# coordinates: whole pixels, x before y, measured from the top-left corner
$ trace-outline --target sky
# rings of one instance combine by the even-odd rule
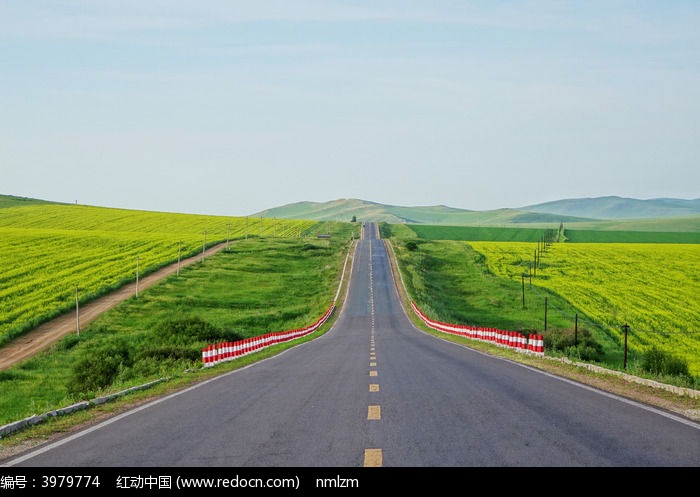
[[[473,210],[516,208],[559,199],[614,195],[641,199],[667,197],[690,199],[700,198],[700,1],[627,1],[309,0],[233,1],[199,0],[0,0],[0,194],[127,209],[234,216],[252,215],[267,209],[301,201],[324,202],[348,197],[404,207],[440,205]]]

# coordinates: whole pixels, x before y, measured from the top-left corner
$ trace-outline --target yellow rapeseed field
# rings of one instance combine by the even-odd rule
[[[0,309],[0,342],[13,337],[60,313],[75,307],[76,286],[81,302],[135,280],[138,273],[144,275],[166,264],[203,250],[203,246],[253,236],[294,238],[300,236],[317,223],[308,221],[184,214],[129,210],[66,204],[38,204],[0,209]]]
[[[554,243],[541,253],[540,264],[531,283],[558,293],[591,319],[620,333],[623,325],[628,323],[632,341],[629,346],[642,350],[654,345],[687,360],[691,373],[700,374],[700,244],[592,243]],[[491,271],[500,276],[521,280],[522,274],[530,271],[538,245],[533,243],[515,242],[469,242],[473,248],[484,255]]]

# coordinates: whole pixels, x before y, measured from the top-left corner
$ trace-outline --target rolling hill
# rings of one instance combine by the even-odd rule
[[[666,217],[675,217],[700,214],[700,199],[689,200],[670,198],[661,198],[645,200],[626,198],[615,196],[605,196],[607,197],[572,199],[565,199],[522,207],[523,210],[540,213],[546,213],[559,215],[576,216],[607,220],[632,219],[644,219]]]
[[[460,209],[441,205],[412,207],[388,205],[357,199],[340,199],[327,202],[301,202],[289,204],[259,212],[254,216],[288,219],[307,219],[323,221],[349,221],[354,218],[358,221],[385,222],[395,224],[451,225],[458,226],[521,226],[542,227],[563,222],[570,228],[578,229],[700,232],[700,200],[666,199],[641,200],[618,197],[600,197],[581,199],[567,199],[519,208],[507,208],[483,211]]]
[[[465,225],[488,225],[497,226],[506,224],[535,223],[548,223],[594,221],[594,219],[583,218],[546,213],[537,213],[516,209],[506,208],[484,211],[478,211],[454,208],[442,205],[430,206],[404,206],[388,205],[357,199],[339,199],[327,202],[299,202],[269,209],[255,214],[255,216],[266,217],[320,220],[350,221],[354,217],[359,221],[385,222],[395,224]]]

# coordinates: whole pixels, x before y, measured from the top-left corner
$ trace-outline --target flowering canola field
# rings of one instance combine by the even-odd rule
[[[543,252],[532,285],[548,289],[560,295],[596,322],[620,333],[622,325],[628,324],[631,336],[630,346],[642,350],[653,345],[657,346],[687,360],[692,374],[700,374],[700,256],[700,244],[592,243],[555,243]],[[470,242],[471,246],[486,257],[486,262],[492,273],[520,281],[523,273],[528,273],[535,254],[536,244],[520,242]]]
[[[37,204],[0,209],[0,341],[0,345],[52,317],[75,308],[76,286],[81,302],[103,294],[135,279],[137,274],[144,275],[170,263],[202,251],[204,246],[251,236],[301,237],[315,225],[315,221],[280,220],[265,218],[230,217],[152,212],[63,204]]]

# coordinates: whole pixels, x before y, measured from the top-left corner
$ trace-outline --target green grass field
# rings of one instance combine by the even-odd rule
[[[419,225],[408,225],[409,228],[415,232],[417,236],[423,239],[433,240],[492,241],[518,241],[535,242],[542,237],[543,229],[527,228],[503,227],[473,227],[451,226]]]
[[[420,238],[428,240],[494,241],[511,242],[534,242],[541,239],[545,230],[559,231],[559,222],[535,228],[531,227],[516,227],[511,225],[500,227],[424,225],[405,225]],[[573,243],[663,243],[700,244],[700,231],[673,231],[590,229],[580,229],[577,222],[564,226],[562,241]],[[402,236],[406,236],[406,230],[402,230]],[[385,228],[390,232],[393,228]],[[571,229],[566,226],[576,226]]]
[[[632,231],[620,230],[616,231],[604,230],[592,230],[570,229],[564,231],[565,241],[573,243],[657,243],[680,244],[700,244],[700,232],[667,232],[645,231]]]

